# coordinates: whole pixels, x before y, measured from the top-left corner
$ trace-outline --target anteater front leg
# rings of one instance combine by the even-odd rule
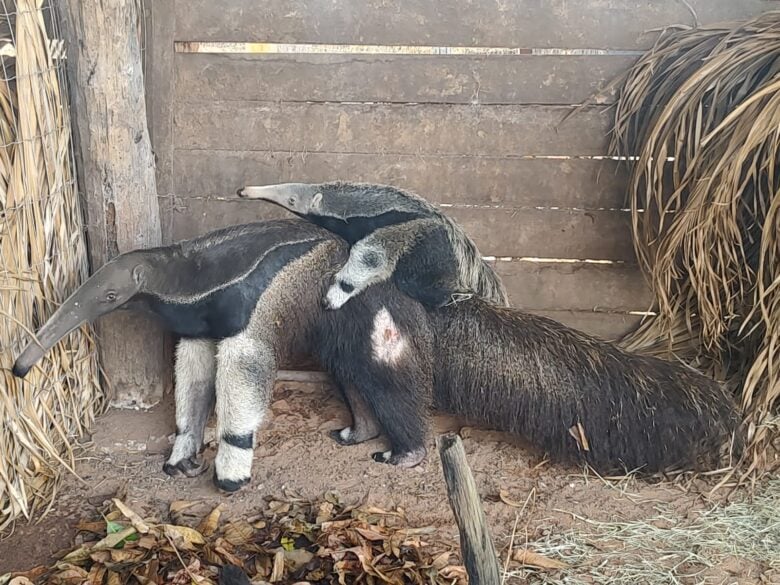
[[[255,432],[267,411],[271,396],[276,370],[275,355],[272,344],[250,338],[246,335],[240,335],[220,342],[217,354],[216,400],[218,451],[215,461],[215,483],[220,489],[233,492],[250,481]]]
[[[216,368],[215,345],[211,340],[183,339],[177,344],[175,362],[176,439],[170,457],[163,467],[164,472],[172,476],[183,475],[193,477],[203,472],[208,467],[198,456],[202,449],[206,424],[214,403],[214,388]]]

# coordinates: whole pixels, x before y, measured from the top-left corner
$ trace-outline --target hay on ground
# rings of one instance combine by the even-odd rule
[[[0,10],[2,78],[0,87],[0,313],[0,533],[19,517],[31,518],[50,502],[60,468],[73,465],[70,441],[90,426],[101,403],[95,343],[88,328],[82,328],[57,345],[23,382],[11,374],[12,363],[30,336],[87,275],[87,257],[81,216],[75,186],[63,61],[53,61],[44,16],[46,10],[40,0],[18,0],[16,7],[3,1]]]
[[[628,585],[643,583],[678,585],[714,583],[737,582],[738,577],[732,573],[746,572],[757,583],[776,583],[780,575],[780,481],[775,479],[764,483],[752,497],[743,490],[741,499],[692,514],[691,518],[683,517],[673,503],[660,505],[653,517],[634,521],[594,521],[572,514],[578,524],[577,528],[561,532],[551,532],[526,544],[521,548],[565,564],[570,569],[552,573],[531,567],[516,569],[510,574],[528,583]]]
[[[770,446],[778,437],[778,407],[780,403],[780,175],[778,155],[780,142],[780,12],[769,12],[745,23],[666,32],[628,72],[619,91],[611,154],[633,158],[629,191],[635,249],[642,269],[654,293],[656,314],[623,341],[629,349],[671,354],[727,382],[740,400],[748,425],[748,472],[764,470],[780,462]]]

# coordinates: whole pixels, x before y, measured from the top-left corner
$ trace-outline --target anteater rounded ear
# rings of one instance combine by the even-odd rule
[[[313,197],[311,203],[311,207],[314,208],[318,207],[321,202],[322,202],[323,196],[322,192],[317,192]]]
[[[138,285],[142,285],[146,280],[146,268],[143,264],[139,264],[133,268],[132,273],[133,281]]]

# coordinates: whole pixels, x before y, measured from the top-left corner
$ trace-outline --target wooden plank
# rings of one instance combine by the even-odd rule
[[[494,265],[510,294],[510,301],[514,307],[526,310],[567,310],[622,312],[647,311],[651,305],[652,294],[637,266],[632,264],[549,263],[518,261],[499,261]]]
[[[634,253],[631,245],[629,219],[626,212],[604,211],[583,212],[535,210],[509,211],[498,209],[473,209],[453,208],[448,210],[448,215],[455,218],[473,238],[483,255],[496,256],[598,259],[634,261]],[[176,200],[173,235],[175,239],[189,238],[223,226],[277,217],[292,217],[287,212],[271,204],[257,201],[227,201],[189,198]]]
[[[536,314],[553,319],[568,326],[607,341],[613,341],[636,329],[643,317],[627,314],[575,311],[530,311]]]
[[[155,159],[157,190],[159,195],[170,195],[173,191],[173,115],[172,104],[174,73],[174,54],[173,50],[175,19],[174,0],[156,0],[147,6],[149,13],[147,20],[148,42],[146,53],[146,70],[150,76],[147,81],[148,113],[150,136]],[[163,242],[170,242],[172,212],[169,207],[162,205],[160,211]],[[160,202],[171,201],[162,198]]]
[[[259,185],[283,182],[322,182],[340,179],[395,185],[415,192],[435,203],[516,207],[558,207],[589,209],[622,208],[625,204],[627,178],[624,166],[609,160],[567,159],[526,159],[491,157],[444,157],[424,155],[375,155],[369,154],[236,151],[176,150],[174,154],[175,178],[174,190],[179,197],[210,196],[233,197],[239,187],[252,184]]]
[[[474,240],[484,255],[499,256],[586,259],[603,259],[635,262],[635,256],[631,243],[630,216],[628,212],[612,211],[564,211],[527,209],[521,210],[450,208],[446,212],[462,225],[465,230]]]
[[[148,132],[141,53],[137,31],[138,15],[134,0],[117,0],[108,4],[97,0],[67,0],[64,10],[69,38],[67,45],[72,107],[80,167],[80,186],[86,197],[91,261],[93,271],[116,255],[133,249],[152,247],[161,244],[160,225],[153,156]],[[163,335],[159,327],[141,319],[115,313],[100,320],[97,325],[102,370],[110,382],[113,404],[120,406],[147,407],[159,402],[163,395],[166,368],[163,359]]]
[[[581,48],[641,49],[650,47],[657,34],[648,31],[675,24],[694,26],[695,20],[686,4],[693,8],[701,24],[752,16],[776,7],[778,3],[761,0],[660,0],[649,2],[642,0],[511,0],[486,0],[467,2],[426,1],[389,3],[385,0],[270,0],[260,3],[253,0],[232,0],[226,3],[209,0],[176,0],[177,41],[238,41],[452,45],[461,46],[499,46]]]
[[[603,107],[587,107],[560,124],[571,108],[556,106],[480,106],[428,104],[419,105],[290,103],[264,103],[235,101],[198,104],[177,104],[174,121],[177,149],[253,150],[286,150],[290,151],[470,155],[492,156],[523,155],[602,155],[607,153],[607,135],[612,123],[612,112]]]
[[[396,103],[517,104],[580,104],[628,68],[637,58],[626,56],[597,56],[493,57],[489,58],[389,56],[384,57],[330,55],[284,56],[176,54],[176,99],[180,101],[249,100],[278,101],[347,101]]]

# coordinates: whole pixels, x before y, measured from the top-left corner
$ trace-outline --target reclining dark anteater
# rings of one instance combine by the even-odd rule
[[[120,308],[150,311],[171,331],[180,336],[176,356],[176,442],[164,469],[171,474],[196,474],[203,468],[198,460],[208,413],[216,400],[219,446],[215,464],[215,481],[224,490],[236,490],[250,478],[255,431],[267,409],[277,365],[303,354],[317,355],[347,399],[354,423],[334,435],[344,445],[364,441],[385,431],[392,449],[374,458],[407,467],[423,459],[431,403],[447,411],[468,416],[491,427],[523,435],[558,459],[585,459],[601,471],[641,468],[646,471],[693,465],[702,458],[709,464],[734,434],[739,445],[739,417],[732,399],[713,381],[681,365],[631,355],[546,319],[496,307],[475,298],[430,312],[388,283],[370,287],[338,311],[324,311],[320,300],[348,256],[347,244],[325,230],[296,219],[235,226],[170,246],[122,254],[98,270],[47,321],[14,364],[14,375],[24,376],[58,340],[84,322]]]

